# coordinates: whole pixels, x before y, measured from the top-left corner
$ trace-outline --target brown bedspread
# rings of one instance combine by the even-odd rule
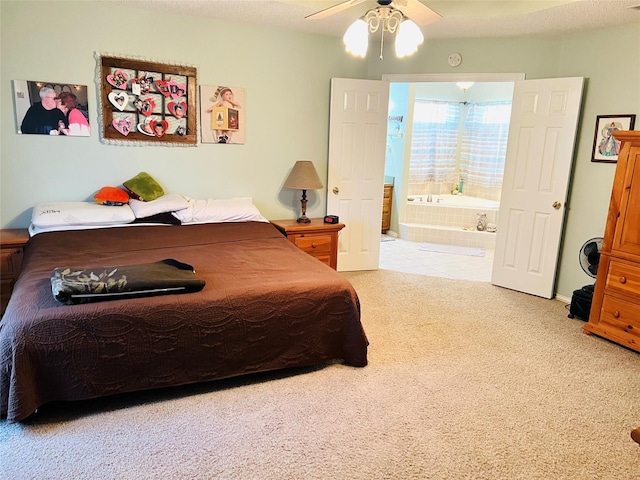
[[[11,422],[23,420],[48,401],[79,400],[119,393],[206,381],[245,374],[340,360],[354,366],[366,366],[368,343],[360,321],[360,308],[356,292],[344,277],[295,247],[269,223],[247,222],[181,226],[145,226],[44,233],[34,236],[26,248],[22,271],[0,325],[0,414]],[[63,306],[52,296],[50,280],[52,269],[65,265],[121,265],[154,262],[171,257],[192,265],[206,284],[201,292]]]

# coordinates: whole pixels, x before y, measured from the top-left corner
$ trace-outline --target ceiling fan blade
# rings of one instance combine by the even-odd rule
[[[322,19],[334,14],[336,14],[342,11],[366,1],[367,0],[347,0],[309,15],[304,18],[307,19]]]
[[[443,17],[430,8],[425,5],[419,0],[393,0],[391,6],[399,10],[407,17],[412,20],[417,24],[421,26],[430,24],[439,20]]]

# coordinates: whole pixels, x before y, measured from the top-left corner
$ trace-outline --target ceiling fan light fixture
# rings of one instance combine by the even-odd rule
[[[396,56],[400,58],[411,55],[417,51],[419,45],[424,42],[424,36],[416,23],[405,16],[401,11],[390,6],[379,1],[380,7],[369,10],[365,15],[354,22],[349,26],[343,37],[343,41],[346,47],[346,51],[356,56],[365,57],[368,49],[369,35],[380,31],[381,37],[380,59],[383,59],[384,33],[395,34]]]
[[[345,45],[346,51],[356,56],[365,57],[367,52],[368,47],[369,25],[362,18],[358,19],[349,26],[343,37],[343,41]]]
[[[414,54],[417,50],[419,45],[421,45],[424,41],[424,36],[417,24],[410,19],[406,18],[399,26],[395,41],[396,57],[401,58]]]

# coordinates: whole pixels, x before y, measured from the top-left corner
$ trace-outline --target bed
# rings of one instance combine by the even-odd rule
[[[260,372],[340,361],[356,367],[366,366],[368,342],[360,320],[360,304],[355,290],[343,276],[297,248],[268,222],[245,221],[181,225],[148,225],[41,232],[31,238],[25,250],[22,270],[0,325],[0,415],[10,422],[22,421],[47,402],[81,400],[127,392],[196,383]],[[189,264],[206,284],[200,292],[111,300],[72,305],[63,305],[52,297],[51,274],[55,268],[125,265],[157,261],[169,258]]]

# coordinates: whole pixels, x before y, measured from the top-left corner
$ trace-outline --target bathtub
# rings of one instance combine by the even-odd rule
[[[495,246],[495,233],[476,230],[478,214],[484,212],[487,216],[487,223],[497,224],[499,205],[498,201],[484,199],[462,195],[452,195],[432,195],[429,203],[427,195],[419,195],[409,196],[405,205],[404,220],[399,223],[399,237],[410,241],[436,243],[463,246],[493,250]]]
[[[436,205],[447,206],[457,206],[478,209],[499,210],[499,202],[491,200],[463,195],[441,194],[439,195],[431,195],[431,202],[427,202],[429,195],[410,195],[407,200],[419,203],[435,203]]]

